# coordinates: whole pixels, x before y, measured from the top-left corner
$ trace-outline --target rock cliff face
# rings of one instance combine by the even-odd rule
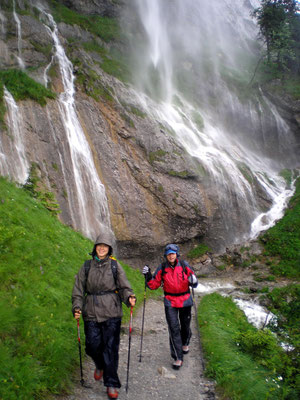
[[[82,73],[87,75],[82,85],[76,84],[76,103],[78,118],[91,148],[98,174],[106,190],[112,226],[118,244],[118,255],[123,259],[133,261],[141,257],[155,257],[161,254],[162,247],[168,242],[187,242],[206,235],[216,210],[216,205],[205,180],[199,178],[197,163],[188,157],[174,139],[156,123],[138,110],[139,105],[134,103],[132,93],[123,83],[104,72],[99,66],[97,54],[87,52],[79,45],[96,38],[78,27],[60,23],[58,27],[61,41],[68,51],[68,56],[71,60],[80,59],[80,68],[74,67],[75,77]],[[66,196],[66,181],[73,182],[75,178],[71,172],[71,159],[60,160],[60,150],[65,141],[61,112],[57,100],[49,100],[44,108],[32,100],[18,101],[19,113],[22,118],[23,134],[25,139],[26,157],[30,163],[37,163],[41,179],[56,196],[62,211],[60,217],[64,223],[72,225],[71,214],[77,211],[70,209]],[[28,12],[28,16],[19,14],[22,30],[21,53],[27,72],[34,79],[44,84],[44,68],[51,62],[53,51],[39,51],[39,49],[52,49],[53,42],[44,24]],[[0,69],[19,68],[15,55],[18,50],[16,24],[10,11],[2,11],[5,21],[0,43],[1,52]],[[72,2],[72,8],[79,10],[84,6],[86,13],[92,13],[96,10],[102,14],[114,14],[115,9],[110,1],[88,2]],[[93,89],[97,86],[108,89],[111,94],[108,101],[100,96],[96,100],[87,94],[90,84],[88,77],[92,70],[97,76],[97,82],[93,82]],[[61,76],[55,59],[51,66],[51,89],[59,94],[62,90]],[[9,131],[2,131],[1,136],[9,141]],[[62,162],[66,165],[62,169]]]
[[[138,266],[138,260],[158,260],[166,243],[171,242],[181,243],[186,250],[202,238],[217,251],[230,237],[230,232],[223,226],[216,194],[217,189],[196,159],[192,159],[165,128],[147,116],[132,89],[103,70],[103,61],[110,61],[107,51],[113,46],[117,49],[119,45],[115,43],[108,43],[79,26],[60,22],[58,26],[59,38],[73,64],[76,92],[75,96],[77,115],[91,150],[98,175],[105,188],[110,215],[111,225],[116,237],[119,257]],[[48,100],[45,108],[30,99],[17,102],[22,122],[25,151],[28,162],[37,164],[42,181],[55,194],[62,211],[59,218],[65,223],[74,226],[73,220],[78,210],[71,208],[66,193],[66,185],[76,185],[76,177],[72,172],[72,158],[61,158],[61,148],[67,145],[61,111],[57,100]],[[2,26],[0,34],[0,69],[20,68],[16,54],[22,58],[28,74],[37,81],[45,85],[45,71],[48,67],[48,85],[57,95],[63,91],[62,79],[57,60],[53,56],[53,41],[48,29],[34,6],[22,1],[16,2],[21,29],[21,37],[13,15],[11,1],[4,0],[0,9]],[[114,17],[119,14],[123,2],[114,0],[74,1],[64,0],[59,2],[82,14]],[[2,148],[12,139],[8,130],[1,130]],[[238,215],[234,215],[236,226],[243,232],[243,222]],[[87,47],[86,43],[95,44],[102,49],[102,53]],[[44,0],[43,7],[49,11],[49,4]],[[270,199],[262,198],[263,203],[268,204]]]

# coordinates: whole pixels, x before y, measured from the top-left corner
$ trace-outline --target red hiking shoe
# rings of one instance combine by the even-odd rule
[[[94,375],[94,379],[97,381],[101,380],[101,379],[103,375],[103,370],[99,370],[96,368],[95,367]]]
[[[107,387],[107,394],[110,399],[117,399],[118,397],[118,390],[115,388],[111,387]]]

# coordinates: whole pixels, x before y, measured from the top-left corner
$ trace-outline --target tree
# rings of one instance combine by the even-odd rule
[[[257,20],[260,30],[260,36],[266,44],[266,52],[267,60],[269,65],[276,65],[277,69],[282,72],[290,69],[296,57],[295,51],[297,47],[295,40],[297,38],[299,26],[297,22],[299,19],[297,14],[298,8],[296,0],[262,0],[261,7],[254,10],[253,15]]]

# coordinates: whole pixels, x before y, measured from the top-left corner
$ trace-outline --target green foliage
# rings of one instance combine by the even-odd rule
[[[200,257],[206,253],[212,251],[206,244],[202,243],[198,244],[198,245],[188,252],[187,257],[191,258],[189,259],[194,259]]]
[[[267,297],[270,302],[269,308],[272,313],[276,314],[277,318],[277,323],[273,328],[278,332],[282,331],[288,332],[288,336],[285,335],[283,341],[288,341],[300,354],[300,284],[292,284],[282,288],[274,288],[271,292],[267,294]]]
[[[42,184],[41,180],[38,175],[38,166],[34,162],[31,166],[29,177],[24,185],[24,189],[30,193],[33,197],[39,200],[44,207],[50,211],[53,215],[57,215],[61,212],[58,204],[55,197],[55,194],[47,190],[47,188]]]
[[[109,54],[108,55],[103,57],[103,61],[101,64],[101,68],[107,73],[115,77],[124,82],[128,82],[131,81],[131,72],[128,66],[128,61],[121,53],[116,50],[111,50]]]
[[[276,374],[280,375],[285,374],[285,371],[288,359],[282,348],[279,346],[275,337],[271,332],[272,331],[265,329],[267,330],[250,330],[236,333],[235,339],[239,346],[241,350],[247,353],[255,360],[264,367],[268,368],[271,371],[276,371]]]
[[[254,11],[253,15],[257,20],[260,30],[261,37],[266,44],[267,50],[267,68],[273,71],[273,77],[280,77],[284,76],[286,72],[297,74],[299,71],[300,54],[298,45],[300,21],[297,12],[298,6],[295,0],[262,0],[261,6]]]
[[[75,59],[77,60],[73,60],[73,65],[77,67],[76,74],[76,82],[82,86],[87,95],[91,96],[93,98],[97,101],[101,98],[111,102],[113,101],[111,90],[109,87],[103,85],[98,75],[92,70],[88,70],[85,68],[83,68],[79,59]]]
[[[296,191],[290,202],[289,207],[286,211],[284,216],[281,220],[277,222],[275,226],[269,229],[260,239],[264,246],[265,250],[265,255],[269,257],[274,256],[278,256],[278,261],[270,266],[273,274],[281,276],[295,277],[299,277],[300,273],[300,179],[298,178],[296,185]]]
[[[185,170],[181,171],[169,170],[168,173],[171,176],[179,177],[184,179],[188,177],[189,176],[189,172]]]
[[[168,154],[167,153],[165,150],[160,149],[154,152],[150,152],[149,155],[149,160],[150,164],[153,164],[153,162],[158,161],[164,161],[164,157]]]
[[[277,380],[277,375],[259,362],[250,354],[243,351],[237,343],[236,338],[241,332],[251,332],[255,335],[256,329],[248,323],[244,314],[233,302],[229,297],[224,297],[215,293],[203,297],[198,308],[198,318],[206,363],[206,372],[207,376],[216,380],[218,387],[222,389],[224,397],[237,400],[270,399],[280,399],[280,384]]]
[[[6,86],[7,89],[12,95],[16,101],[21,100],[27,99],[31,99],[37,102],[41,105],[46,105],[46,98],[55,99],[56,95],[51,91],[39,83],[30,78],[27,74],[20,70],[12,69],[7,70],[0,70],[0,80],[1,84]]]
[[[77,25],[86,30],[98,36],[106,42],[119,39],[120,37],[120,31],[117,20],[113,18],[103,17],[95,15],[83,15],[73,11],[56,0],[51,0],[51,4],[53,11],[53,16],[56,22],[64,22],[70,25]]]
[[[3,178],[0,178],[0,303],[1,310],[0,327],[0,398],[14,400],[49,399],[51,395],[69,391],[74,370],[78,368],[77,326],[71,313],[70,299],[75,275],[91,250],[93,245],[91,241],[63,225],[46,210],[41,203],[31,196],[23,189],[17,187]],[[138,298],[138,304],[142,304],[144,284],[143,275],[138,271],[131,270],[128,266],[123,266]],[[128,309],[124,318],[128,320]],[[81,332],[83,337],[82,323]]]
[[[100,55],[102,60],[100,63],[101,68],[107,73],[115,77],[124,82],[127,82],[131,80],[131,72],[128,66],[128,61],[126,57],[119,51],[112,48],[108,50],[94,41],[88,42],[83,43],[83,48],[87,51],[96,53]]]

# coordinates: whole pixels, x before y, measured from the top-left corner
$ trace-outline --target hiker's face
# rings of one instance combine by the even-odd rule
[[[171,253],[166,256],[169,263],[171,263],[171,264],[175,262],[177,255],[176,253]]]
[[[96,252],[99,259],[104,259],[108,254],[109,250],[109,246],[105,244],[101,243],[102,244],[97,244],[96,248]]]

